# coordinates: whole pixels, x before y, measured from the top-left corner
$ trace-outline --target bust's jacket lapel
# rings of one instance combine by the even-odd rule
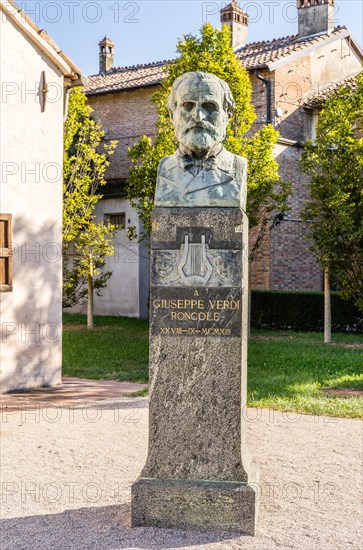
[[[159,166],[156,203],[163,205],[176,205],[180,206],[184,204],[189,205],[198,204],[203,196],[209,197],[213,204],[218,204],[222,201],[236,200],[239,195],[245,161],[224,149],[217,155],[217,163],[213,170],[202,169],[195,175],[194,169],[185,169],[181,160],[181,154],[179,150],[173,155],[162,160]]]
[[[197,176],[193,179],[191,181],[185,190],[186,195],[206,189],[212,188],[216,186],[223,186],[232,182],[233,182],[233,170],[234,156],[226,151],[224,148],[217,157],[217,164],[214,170],[201,170]]]

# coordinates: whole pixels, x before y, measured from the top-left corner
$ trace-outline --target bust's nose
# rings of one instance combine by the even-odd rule
[[[205,119],[205,114],[204,114],[202,106],[196,106],[195,110],[193,114],[193,117],[196,122],[200,122]]]

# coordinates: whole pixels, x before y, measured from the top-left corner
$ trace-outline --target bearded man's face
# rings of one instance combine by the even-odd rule
[[[217,83],[206,80],[187,80],[180,85],[176,95],[176,106],[173,115],[173,121],[176,137],[184,149],[188,152],[203,156],[218,145],[224,141],[229,118],[223,104],[224,96],[224,92],[221,86]]]

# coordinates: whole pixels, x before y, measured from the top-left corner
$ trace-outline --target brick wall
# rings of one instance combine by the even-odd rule
[[[251,264],[251,289],[290,290],[322,290],[322,273],[320,268],[316,263],[310,249],[310,242],[306,237],[308,230],[308,222],[302,222],[301,213],[309,196],[309,181],[308,176],[302,173],[299,168],[299,162],[301,155],[301,147],[279,144],[275,147],[275,155],[279,164],[279,172],[282,179],[292,184],[292,192],[289,202],[290,209],[286,214],[284,220],[272,229],[269,236],[265,238],[260,250]],[[252,229],[250,233],[250,242],[252,246],[258,232]]]
[[[311,77],[310,56],[306,56],[289,63],[288,63],[276,69],[275,74],[275,108],[283,111],[282,117],[275,119],[276,127],[280,132],[283,137],[293,140],[301,141],[306,137],[305,120],[304,113],[301,108],[304,98],[312,92],[311,87]]]
[[[155,125],[157,118],[156,109],[149,99],[151,94],[156,90],[156,86],[147,88],[99,95],[89,96],[89,104],[94,110],[93,116],[102,126],[106,133],[107,139],[116,139],[119,141],[115,153],[112,157],[110,166],[106,174],[107,180],[119,180],[127,177],[128,172],[131,162],[126,156],[128,148],[138,141],[142,135],[152,136],[155,132]]]
[[[253,258],[250,265],[250,285],[252,290],[270,290],[270,282],[271,278],[270,267],[270,259],[271,255],[270,244],[270,238],[267,234],[258,251]],[[258,228],[252,228],[249,233],[249,246],[251,251],[258,235]]]
[[[251,265],[251,285],[252,289],[321,290],[322,286],[321,270],[317,265],[309,248],[310,244],[306,237],[309,223],[301,221],[301,212],[305,205],[309,195],[309,178],[300,172],[299,163],[301,148],[288,145],[278,144],[275,150],[275,155],[279,165],[279,172],[282,179],[291,183],[293,188],[290,203],[291,208],[282,223],[272,229]],[[301,108],[304,98],[311,93],[311,75],[310,55],[281,66],[272,74],[260,71],[261,75],[272,80],[272,99],[271,104],[275,125],[282,137],[288,140],[300,142],[307,138],[311,132],[310,119]],[[253,101],[257,115],[252,131],[258,130],[266,119],[266,89],[265,84],[252,75]],[[256,231],[252,230],[250,237],[251,245],[254,242]],[[281,117],[275,116],[278,108],[283,112]]]
[[[319,291],[323,289],[323,282],[322,273],[319,267],[315,264],[314,258],[309,249],[310,243],[306,238],[306,234],[308,229],[308,224],[295,219],[291,220],[288,218],[272,231],[271,236],[271,254],[270,258],[271,274],[271,290],[312,290]]]
[[[309,177],[300,171],[299,164],[302,150],[298,147],[278,144],[275,150],[275,154],[279,165],[279,171],[281,178],[292,183],[292,194],[289,202],[291,207],[281,224],[275,227],[271,233],[271,255],[270,259],[271,281],[271,289],[276,290],[282,289],[295,290],[322,290],[321,270],[317,265],[309,248],[310,244],[306,237],[308,229],[308,223],[301,220],[301,213],[309,197]]]

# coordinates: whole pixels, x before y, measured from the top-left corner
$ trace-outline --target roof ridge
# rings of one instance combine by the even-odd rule
[[[319,105],[320,100],[328,99],[332,95],[340,91],[346,85],[352,84],[354,86],[357,82],[358,76],[363,73],[363,70],[358,73],[345,78],[344,79],[334,83],[332,83],[327,87],[317,92],[312,94],[305,98],[304,103],[305,106],[310,106]],[[352,90],[356,89],[353,87]]]
[[[294,35],[290,35],[278,38],[274,38],[270,40],[257,41],[248,43],[241,47],[240,49],[236,50],[236,53],[248,47],[256,45],[269,44],[273,42],[280,42],[284,40],[293,39],[295,39],[298,35],[296,34]]]
[[[320,96],[318,95],[326,93],[331,90],[341,86],[350,81],[355,81],[360,73],[355,74],[357,75],[352,75],[334,83],[330,83],[330,85],[316,94],[314,94],[310,97]]]
[[[360,73],[356,74],[358,75],[352,75],[341,80],[337,82],[333,83],[329,84],[331,85],[325,90],[329,90],[329,89],[340,85],[346,82],[347,81],[351,80],[355,80]]]
[[[336,41],[343,36],[349,36],[349,31],[344,26],[339,26],[328,32],[318,35],[302,38],[295,34],[273,39],[250,43],[234,51],[236,57],[247,70],[263,67],[268,67],[270,63],[283,62],[296,52],[300,53],[311,48],[325,44],[332,40]],[[154,62],[114,68],[106,72],[99,73],[91,76],[89,87],[85,89],[87,94],[106,93],[110,91],[117,91],[154,85],[161,82],[165,75],[165,67],[175,60],[160,60]]]
[[[124,66],[114,67],[106,71],[100,73],[96,73],[90,76],[90,78],[93,77],[111,75],[115,73],[120,73],[132,70],[136,70],[144,68],[148,68],[160,66],[168,64],[175,60],[172,59],[166,60],[165,59],[152,62],[146,63],[137,64],[128,66]],[[298,34],[294,34],[268,40],[258,41],[248,43],[235,50],[235,55],[246,50],[246,49],[254,46],[265,45],[284,42],[293,42],[298,39]],[[315,34],[314,36],[301,38],[300,42],[311,40],[318,38]],[[337,26],[331,31],[333,32],[344,29],[347,30],[346,26]],[[322,35],[330,33],[322,33],[321,37]]]
[[[268,40],[257,41],[248,43],[235,50],[235,53],[239,53],[248,47],[266,44],[271,44],[275,42],[289,41],[293,41],[299,38],[298,33],[293,35],[289,35]],[[319,35],[312,35],[304,37],[301,37],[300,42],[316,39],[320,36],[328,35],[333,33],[339,30],[347,30],[347,27],[345,25],[339,26],[333,28],[330,34],[328,31],[324,32]]]
[[[126,66],[114,67],[108,70],[103,72],[90,75],[90,77],[104,76],[111,75],[115,73],[120,73],[132,70],[136,70],[144,68],[149,68],[153,67],[162,66],[172,62],[174,60],[163,60],[161,61],[157,61],[148,63]]]

